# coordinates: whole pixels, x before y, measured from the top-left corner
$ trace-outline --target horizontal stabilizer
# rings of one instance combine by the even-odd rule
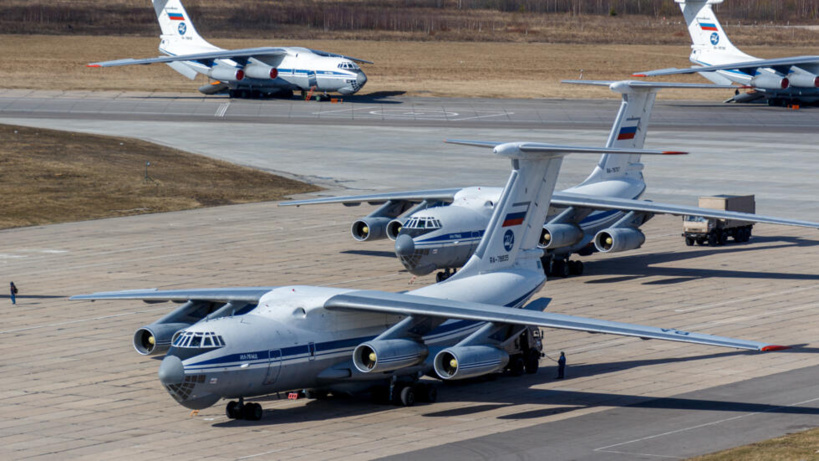
[[[667,151],[640,149],[575,146],[558,145],[530,142],[497,143],[484,141],[452,140],[445,140],[446,143],[479,147],[494,148],[496,154],[503,154],[504,151],[518,151],[528,153],[539,153],[560,155],[563,154],[615,154],[638,155],[687,155],[687,152],[677,151]]]
[[[655,82],[627,80],[621,81],[585,80],[564,80],[560,83],[581,85],[602,86],[622,85],[632,88],[645,88],[668,89],[734,89],[738,86],[732,85],[702,84],[698,83]],[[643,76],[641,75],[633,75],[636,76]]]

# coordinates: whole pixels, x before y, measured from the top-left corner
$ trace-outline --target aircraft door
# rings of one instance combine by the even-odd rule
[[[282,358],[281,355],[281,350],[270,350],[269,353],[269,363],[267,372],[263,385],[269,385],[274,383],[277,381],[280,371]]]
[[[312,88],[313,87],[317,87],[317,78],[316,71],[312,70],[307,70],[308,76],[308,87]]]

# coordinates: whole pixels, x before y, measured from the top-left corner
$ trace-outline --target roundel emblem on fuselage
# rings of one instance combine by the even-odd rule
[[[504,233],[503,244],[504,248],[507,252],[512,250],[514,243],[514,235],[513,230],[509,229]]]
[[[178,31],[180,35],[184,35],[186,33],[187,27],[186,29],[186,24],[183,22],[184,23],[180,23],[178,27]]]
[[[719,36],[717,32],[713,32],[710,37],[710,41],[712,45],[717,45],[719,42]]]

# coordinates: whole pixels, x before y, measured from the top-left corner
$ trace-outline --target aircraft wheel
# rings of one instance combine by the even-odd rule
[[[522,376],[525,371],[525,363],[524,358],[519,354],[515,354],[517,355],[512,356],[508,365],[508,371],[509,375],[515,377]]]
[[[569,269],[569,273],[572,275],[582,275],[584,270],[584,265],[582,261],[569,261],[568,263]]]
[[[436,282],[442,282],[442,281],[446,280],[446,276],[444,272],[440,272],[436,273]]]
[[[240,419],[242,416],[242,409],[239,402],[234,401],[230,401],[226,406],[226,416],[230,419]]]
[[[534,374],[538,372],[539,366],[540,353],[534,349],[530,349],[526,356],[525,367],[525,372],[528,374]]]
[[[685,240],[685,244],[688,246],[693,246],[695,243],[695,239],[690,237],[686,237]]]
[[[407,386],[401,389],[400,396],[400,402],[402,405],[407,407],[414,406],[416,402],[416,397],[414,387],[416,386]]]
[[[429,384],[424,385],[423,400],[429,403],[436,403],[438,396],[437,386]]]
[[[305,397],[309,399],[322,400],[326,400],[329,396],[329,391],[324,390],[307,389],[309,390],[305,390]]]
[[[257,421],[261,419],[263,415],[263,410],[260,404],[256,403],[251,403],[245,405],[242,409],[242,413],[243,419],[253,421]]]

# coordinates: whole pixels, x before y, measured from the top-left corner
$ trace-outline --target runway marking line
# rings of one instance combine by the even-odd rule
[[[628,455],[638,455],[677,459],[686,459],[689,457],[678,457],[645,453],[626,452],[609,449],[612,448],[653,439],[666,436],[706,427],[718,425],[727,422],[771,412],[780,409],[802,405],[819,401],[819,398],[815,398],[786,405],[781,405],[764,411],[749,413],[719,420],[688,427],[640,438],[607,446],[594,449],[595,452],[603,452]]]

